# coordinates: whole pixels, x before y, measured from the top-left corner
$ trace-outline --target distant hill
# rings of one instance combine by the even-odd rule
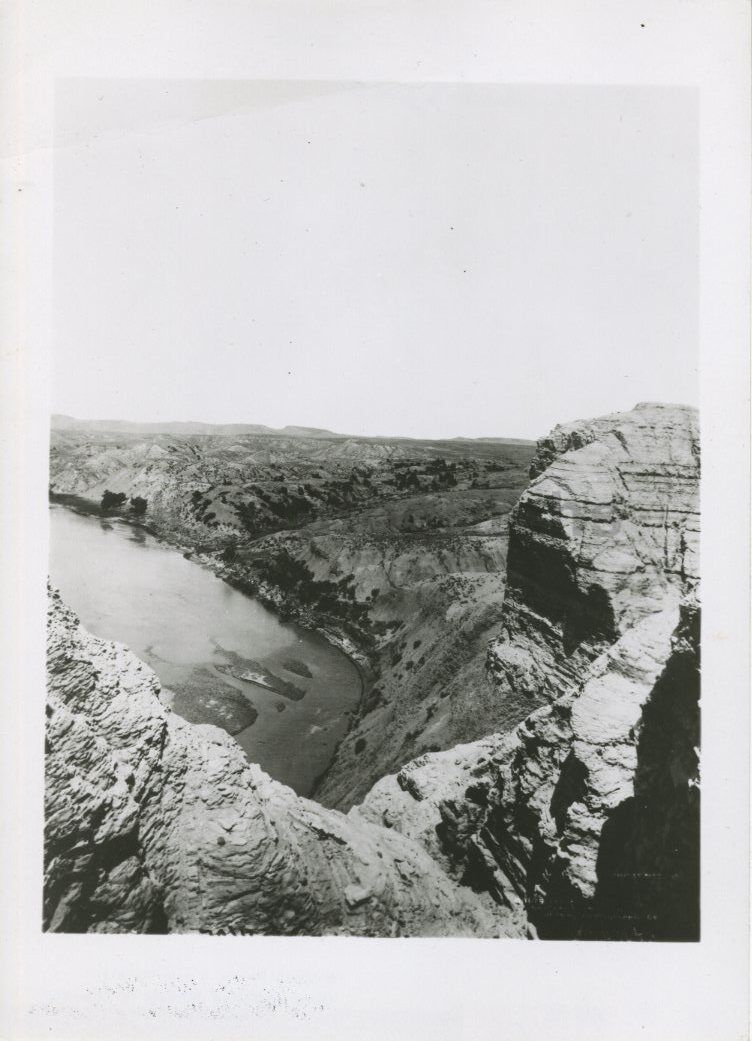
[[[392,443],[401,442],[412,442],[449,446],[460,443],[498,445],[515,445],[528,446],[536,443],[532,440],[498,437],[436,439],[378,436],[354,436],[333,432],[327,429],[293,425],[275,428],[260,424],[214,424],[190,421],[154,422],[139,422],[120,420],[82,420],[67,415],[53,414],[51,418],[51,430],[56,431],[77,431],[104,434],[108,433],[142,435],[155,434],[168,434],[180,436],[203,435],[238,436],[251,435],[277,437],[328,439]]]
[[[60,431],[69,430],[88,431],[94,433],[164,434],[183,435],[259,435],[320,438],[334,438],[344,436],[319,428],[296,426],[288,426],[278,429],[259,424],[213,424],[198,422],[139,422],[119,420],[81,420],[67,415],[53,414],[51,418],[51,429]]]
[[[478,442],[496,444],[506,444],[531,445],[536,443],[536,439],[530,439],[507,437],[490,437],[490,436],[475,438],[471,438],[459,436],[452,439],[457,442]]]

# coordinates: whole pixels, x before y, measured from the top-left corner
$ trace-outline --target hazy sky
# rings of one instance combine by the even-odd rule
[[[640,400],[698,401],[698,214],[696,93],[680,88],[140,80],[62,80],[56,96],[53,410],[83,417],[314,425],[352,433],[434,436],[539,436],[559,421],[631,407]]]

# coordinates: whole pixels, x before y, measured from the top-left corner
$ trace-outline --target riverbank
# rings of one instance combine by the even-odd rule
[[[152,525],[123,511],[101,511],[96,501],[80,496],[50,494],[50,504],[83,518],[105,522],[105,527],[114,526],[147,534],[166,550],[181,556],[210,574],[249,601],[257,603],[304,640],[320,639],[325,646],[342,657],[352,671],[357,691],[356,700],[339,714],[337,729],[340,733],[323,768],[317,771],[314,786],[327,770],[341,741],[350,730],[359,716],[366,696],[373,683],[373,672],[368,658],[346,634],[338,632],[332,627],[320,628],[309,618],[290,618],[268,589],[259,587],[239,565],[230,565],[215,556],[157,529]],[[287,702],[300,700],[304,693],[300,683],[281,680],[278,674],[279,666],[295,673],[307,688],[314,678],[307,666],[295,659],[292,648],[286,659],[296,665],[291,671],[284,662],[277,662],[273,670],[264,669],[258,662],[243,662],[250,670],[238,675],[235,659],[217,667],[226,681],[246,681],[261,691],[284,698]],[[209,704],[215,704],[217,696],[217,677],[205,671],[191,678],[190,689],[195,696],[202,685],[206,692],[200,718],[190,711],[187,717],[195,722],[211,722],[223,726],[243,744],[251,740],[250,729],[257,730],[258,711],[254,708],[249,719],[235,723],[238,707],[231,704],[234,714],[226,720],[222,717],[203,719]],[[268,677],[274,675],[275,681],[259,682],[262,672]],[[113,638],[122,638],[120,633],[114,631]],[[185,717],[185,712],[176,706],[177,712]],[[184,698],[178,702],[185,709]],[[278,713],[285,706],[276,705]]]
[[[272,591],[258,584],[242,572],[238,565],[229,565],[205,553],[197,553],[191,557],[233,588],[252,599],[256,600],[274,612],[280,619],[308,632],[319,636],[345,657],[356,670],[360,686],[360,694],[356,709],[345,716],[346,728],[335,748],[330,761],[315,779],[309,793],[310,798],[317,799],[319,789],[326,781],[342,744],[349,736],[362,716],[378,678],[378,667],[365,651],[357,646],[351,637],[330,624],[325,626],[319,624],[310,616],[302,612],[290,618],[288,604],[283,604],[279,596],[275,597]]]
[[[102,510],[101,505],[94,500],[72,494],[57,493],[50,491],[48,495],[49,504],[62,506],[81,516],[95,517],[104,520],[118,520],[128,525],[146,532],[161,541],[166,541],[155,528],[132,514],[128,514],[117,510]]]
[[[364,687],[369,676],[372,683],[374,665],[366,650],[358,646],[351,635],[339,629],[329,621],[324,627],[304,611],[289,614],[289,607],[266,586],[248,575],[238,564],[234,566],[219,559],[214,555],[196,546],[176,538],[174,533],[161,530],[128,513],[116,509],[103,511],[97,501],[77,495],[49,492],[49,500],[51,504],[63,506],[83,516],[96,517],[103,520],[115,520],[145,532],[163,544],[183,554],[185,558],[207,568],[220,579],[239,592],[258,601],[271,610],[284,622],[290,622],[309,632],[318,633],[334,647],[341,651],[363,674],[361,677]]]

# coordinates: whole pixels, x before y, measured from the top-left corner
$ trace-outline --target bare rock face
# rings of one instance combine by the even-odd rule
[[[699,507],[699,438],[697,410],[682,406],[640,405],[631,411],[558,428],[541,441],[530,470],[535,479],[522,496],[512,517],[507,565],[507,585],[501,633],[490,651],[488,664],[497,686],[501,728],[520,721],[534,706],[555,700],[580,679],[583,669],[640,620],[671,605],[677,607],[684,593],[696,585],[698,574]]]
[[[439,809],[448,846],[460,853],[466,876],[510,906],[524,908],[539,934],[546,937],[692,939],[698,937],[699,879],[699,628],[696,604],[688,602],[680,611],[672,608],[642,620],[593,663],[585,681],[552,704],[536,711],[499,745],[487,768],[487,805],[472,820],[472,837],[467,841],[468,820],[461,801],[444,802]]]
[[[502,720],[542,701],[515,729],[445,753],[425,756],[378,784],[354,813],[378,823],[389,823],[431,850],[449,873],[527,916],[532,928],[545,937],[695,939],[699,937],[699,609],[696,601],[699,461],[696,413],[691,409],[642,406],[630,413],[557,429],[542,442],[532,470],[538,475],[519,503],[512,522],[502,636],[492,645],[489,665],[497,683]]]
[[[234,740],[216,727],[187,724],[159,703],[159,684],[151,670],[122,646],[91,637],[54,592],[49,601],[44,927],[50,931],[227,932],[286,934],[425,935],[513,935],[518,931],[513,914],[452,881],[421,846],[395,831],[349,818],[301,798],[248,762]]]
[[[386,776],[376,783],[360,804],[351,808],[349,816],[393,829],[421,843],[452,877],[461,878],[464,873],[464,846],[458,835],[454,835],[451,844],[446,844],[442,816],[443,809],[451,804],[462,806],[462,822],[467,830],[467,839],[474,833],[477,814],[473,811],[486,806],[489,767],[498,751],[501,739],[499,735],[493,735],[479,741],[457,746],[449,750],[423,755],[408,763],[395,774]]]

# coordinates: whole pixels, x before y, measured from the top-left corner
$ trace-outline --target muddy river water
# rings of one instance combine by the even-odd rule
[[[361,689],[360,673],[349,659],[320,636],[280,620],[257,601],[233,589],[203,567],[141,530],[118,520],[80,514],[59,504],[50,506],[50,578],[87,629],[98,636],[122,642],[155,670],[165,689],[164,702],[189,721],[215,723],[233,734],[251,760],[300,794],[309,794],[316,778],[324,771],[348,725],[348,716],[357,706]]]

